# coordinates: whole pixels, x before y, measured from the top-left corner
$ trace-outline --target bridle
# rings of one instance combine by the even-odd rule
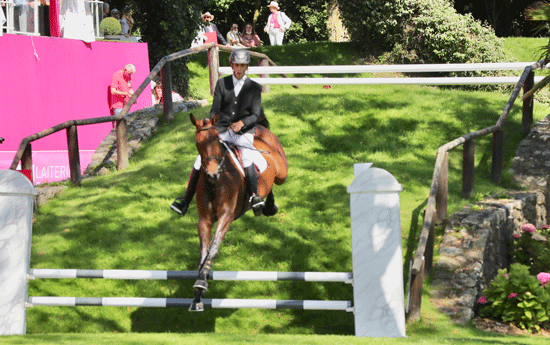
[[[218,142],[222,149],[220,155],[216,157],[217,156],[210,156],[206,158],[201,162],[201,166],[204,171],[206,172],[206,167],[207,163],[213,160],[217,161],[218,165],[218,171],[219,169],[218,175],[219,173],[220,175],[224,168],[224,164],[227,150],[226,146],[222,140],[218,138]],[[207,126],[209,127],[204,127],[200,129],[197,129],[197,131],[205,131],[216,128],[213,126]]]

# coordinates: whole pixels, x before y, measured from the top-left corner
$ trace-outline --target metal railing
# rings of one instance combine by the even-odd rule
[[[39,9],[45,5],[39,0],[31,0],[25,5],[16,5],[14,0],[0,0],[0,10],[3,10],[7,21],[0,27],[0,31],[10,34],[20,34],[25,35],[40,36],[40,25],[43,25],[39,15]],[[94,35],[96,39],[102,39],[103,35],[100,33],[99,26],[102,19],[103,7],[103,1],[95,0],[84,0],[86,12],[92,18]],[[49,12],[44,14],[49,16]]]

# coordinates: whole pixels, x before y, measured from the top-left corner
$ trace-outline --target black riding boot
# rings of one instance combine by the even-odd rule
[[[179,197],[175,200],[170,208],[183,217],[186,213],[195,193],[198,181],[200,175],[200,171],[193,168],[188,181],[187,189],[185,193],[184,197]]]
[[[264,200],[258,195],[257,186],[257,176],[254,164],[253,164],[245,168],[246,177],[251,193],[250,203],[253,210],[255,216],[259,216],[262,214],[262,210],[265,205]]]

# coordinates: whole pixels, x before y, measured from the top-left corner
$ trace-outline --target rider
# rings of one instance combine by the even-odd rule
[[[261,86],[247,77],[246,73],[250,62],[250,53],[245,49],[236,49],[231,52],[229,59],[233,74],[218,80],[215,90],[213,102],[210,114],[210,119],[218,112],[220,116],[215,126],[218,131],[221,140],[234,143],[240,148],[247,182],[252,195],[250,199],[251,207],[255,210],[262,209],[265,205],[264,200],[258,195],[257,186],[257,175],[252,157],[256,152],[253,147],[255,125],[264,120],[261,102]],[[195,192],[200,173],[200,155],[192,170],[184,197],[179,197],[171,204],[171,209],[181,215],[185,215]],[[265,212],[264,215],[272,215]]]

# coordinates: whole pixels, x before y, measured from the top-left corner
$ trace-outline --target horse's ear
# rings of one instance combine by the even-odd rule
[[[193,124],[195,127],[199,128],[200,124],[200,121],[196,119],[192,113],[190,113],[190,119]]]
[[[212,117],[211,122],[212,126],[214,126],[217,122],[218,121],[220,116],[219,113],[217,113]]]

